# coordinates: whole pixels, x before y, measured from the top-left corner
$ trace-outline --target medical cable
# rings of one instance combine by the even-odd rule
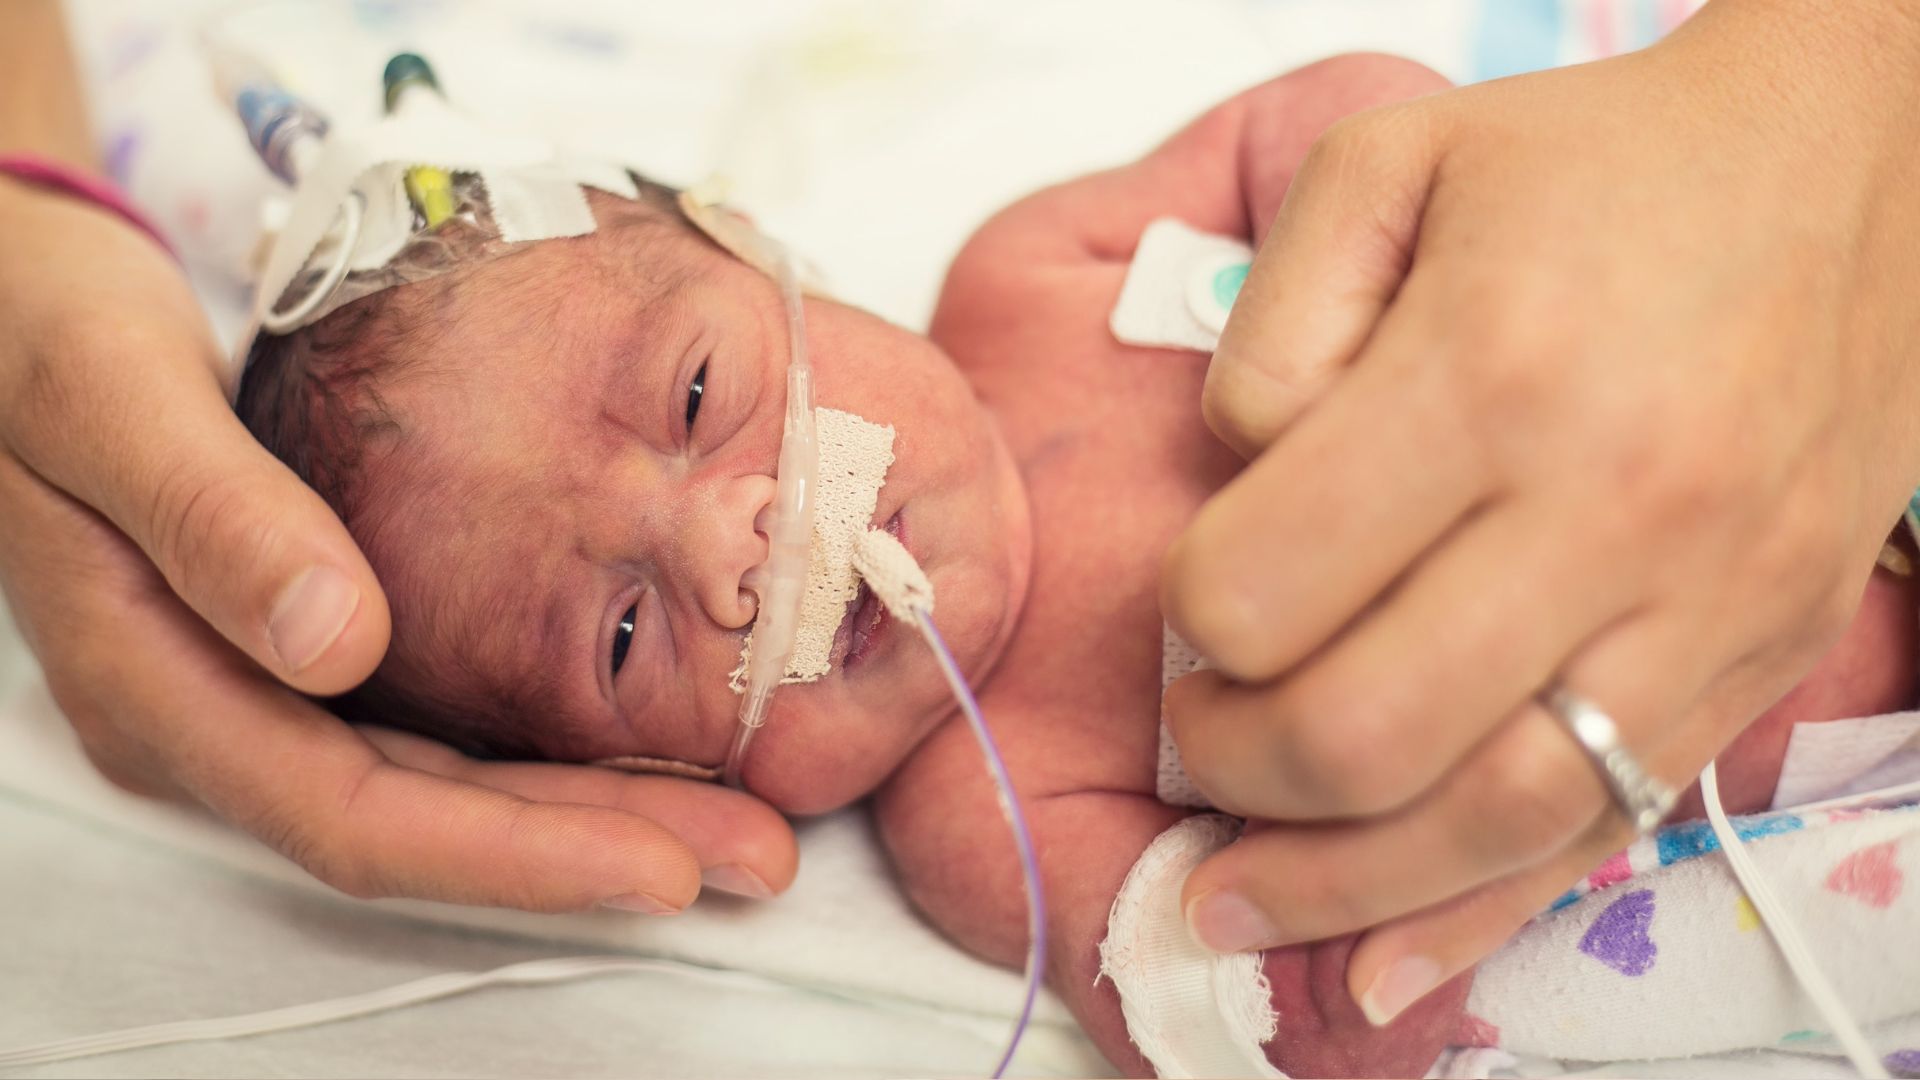
[[[301,177],[321,151],[331,124],[323,113],[285,88],[258,60],[222,42],[203,25],[199,41],[209,60],[217,96],[231,106],[242,123],[248,142],[270,172],[290,187],[297,187]],[[270,308],[261,315],[261,327],[268,332],[280,335],[300,325],[329,298],[347,277],[352,253],[364,223],[365,207],[358,192],[342,203],[330,232],[338,255],[299,301],[287,309]]]
[[[446,170],[427,165],[415,165],[404,172],[403,185],[422,225],[428,229],[436,228],[454,215],[457,208],[453,179]],[[402,52],[392,57],[384,69],[382,78],[386,111],[391,115],[410,94],[441,95],[438,79],[429,63],[416,53]]]
[[[1798,928],[1750,858],[1741,839],[1729,821],[1720,802],[1715,765],[1710,761],[1699,777],[1703,803],[1712,829],[1740,886],[1777,945],[1791,972],[1825,1021],[1856,1071],[1869,1080],[1884,1080],[1889,1075],[1835,989],[1819,967]]]
[[[957,1021],[948,1011],[876,999],[824,987],[790,983],[754,973],[706,967],[679,961],[641,957],[591,956],[530,960],[484,971],[439,974],[374,991],[265,1011],[206,1020],[168,1022],[0,1050],[0,1068],[18,1068],[171,1045],[249,1037],[327,1024],[419,1005],[491,987],[548,985],[624,973],[650,973],[680,976],[723,987],[785,993],[799,985],[828,996],[932,1019],[953,1029],[977,1036],[976,1024]]]
[[[933,651],[976,740],[995,786],[1000,810],[1015,840],[1024,881],[1028,921],[1028,946],[1024,973],[1025,983],[1024,999],[1004,1052],[991,1075],[997,1079],[1004,1076],[1029,1025],[1044,974],[1047,945],[1045,896],[1030,828],[1021,809],[1005,762],[986,724],[977,701],[926,608],[917,606],[911,609],[915,624]]]

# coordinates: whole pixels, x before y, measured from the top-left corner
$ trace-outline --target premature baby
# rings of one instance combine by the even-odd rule
[[[257,346],[238,404],[255,435],[329,499],[367,553],[393,603],[393,648],[371,682],[337,704],[344,715],[421,731],[477,754],[582,762],[617,759],[701,772],[724,762],[741,700],[729,686],[756,609],[745,578],[768,554],[755,519],[773,496],[788,352],[781,298],[773,282],[692,227],[669,190],[644,183],[638,201],[595,195],[596,233],[538,244],[351,303],[310,328]],[[1050,980],[1112,1063],[1131,1074],[1152,1071],[1130,1041],[1113,984],[1096,980],[1109,908],[1127,872],[1156,835],[1190,812],[1155,799],[1163,621],[1155,598],[1165,546],[1242,463],[1207,431],[1198,408],[1206,355],[1121,345],[1107,326],[1142,228],[1161,216],[1251,241],[1272,218],[1310,143],[1341,115],[1441,88],[1439,76],[1404,61],[1357,56],[1322,63],[1246,92],[1210,112],[1137,163],[1039,192],[982,227],[953,264],[928,338],[822,297],[805,305],[818,404],[895,428],[894,456],[871,523],[894,533],[931,577],[942,631],[979,692],[1033,824],[1050,902]],[[821,813],[877,791],[881,830],[912,900],[958,943],[996,962],[1018,964],[1026,938],[1019,875],[979,762],[928,650],[862,591],[839,629],[825,678],[781,690],[744,766],[744,785],[790,814]],[[1302,1075],[1420,1075],[1454,1036],[1467,986],[1460,978],[1380,1029],[1348,997],[1345,940],[1271,951],[1262,959],[1281,1026],[1267,1053],[1278,1068]],[[1815,672],[1720,759],[1729,809],[1765,807],[1794,722],[1882,713],[1909,705],[1915,684],[1915,596],[1906,581],[1878,572],[1850,632]],[[443,235],[452,258],[463,257],[457,221]]]

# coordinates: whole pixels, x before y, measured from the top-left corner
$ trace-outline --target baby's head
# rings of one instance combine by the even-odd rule
[[[773,280],[715,245],[680,212],[670,190],[646,184],[638,202],[593,194],[596,232],[502,251],[456,220],[433,241],[460,269],[362,298],[303,330],[256,345],[238,400],[241,417],[260,440],[330,502],[366,553],[389,596],[393,645],[372,680],[337,703],[343,715],[427,733],[476,754],[581,762],[633,756],[719,767],[736,729],[740,698],[728,687],[756,608],[742,580],[769,550],[754,521],[774,495],[789,352],[782,298]],[[843,304],[809,297],[804,306],[817,403],[895,428],[894,455],[872,525],[894,529],[934,583],[941,629],[965,670],[976,677],[1005,647],[1025,588],[1029,555],[1026,497],[1004,441],[956,366],[929,341]],[[836,638],[832,670],[816,682],[782,686],[744,764],[747,787],[790,812],[821,812],[869,792],[951,706],[931,653],[912,632],[859,602]]]

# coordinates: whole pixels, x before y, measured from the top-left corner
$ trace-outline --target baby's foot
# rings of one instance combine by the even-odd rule
[[[1261,967],[1272,988],[1271,1003],[1279,1019],[1277,1036],[1265,1046],[1270,1063],[1290,1076],[1422,1077],[1460,1029],[1472,976],[1471,971],[1437,988],[1383,1028],[1371,1025],[1347,990],[1347,965],[1357,934],[1322,942],[1265,951]]]
[[[1801,682],[1732,742],[1716,761],[1722,803],[1729,813],[1750,813],[1769,809],[1792,731],[1795,724],[1864,717],[1913,708],[1920,685],[1920,578],[1899,576],[1881,567],[1873,572],[1856,615],[1844,635]],[[1702,817],[1704,811],[1697,786],[1688,790],[1675,810],[1674,821]]]

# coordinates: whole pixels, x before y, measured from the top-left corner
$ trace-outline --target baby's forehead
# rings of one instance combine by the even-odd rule
[[[394,621],[392,660],[457,701],[538,675],[541,657],[551,655],[567,630],[552,602],[561,592],[556,586],[569,571],[565,522],[540,504],[539,464],[530,462],[525,469],[501,473],[460,448],[415,432],[373,464],[384,480],[376,484],[356,536],[380,571]]]
[[[696,280],[705,288],[745,287],[727,265],[731,258],[689,231],[675,229],[655,217],[621,219],[586,236],[542,242],[488,261],[457,275],[429,302],[428,318],[439,325],[426,344],[439,355],[437,369],[458,372],[474,359],[516,348],[536,350],[553,363],[563,363],[559,375],[586,363],[596,341],[633,358],[667,328],[675,300]]]

